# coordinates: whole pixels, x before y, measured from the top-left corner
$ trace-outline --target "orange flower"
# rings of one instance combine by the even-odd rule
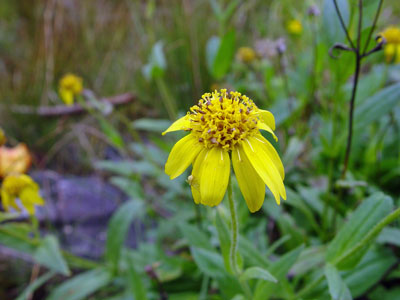
[[[31,163],[31,156],[28,149],[26,145],[21,143],[17,145],[17,146],[13,148],[9,148],[4,146],[0,147],[0,178],[4,178],[6,176],[10,174],[22,174],[26,172],[29,168]]]

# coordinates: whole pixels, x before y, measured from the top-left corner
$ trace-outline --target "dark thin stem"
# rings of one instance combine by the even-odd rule
[[[346,37],[352,48],[355,49],[355,46],[353,42],[350,37],[349,33],[345,24],[342,16],[339,9],[337,2],[337,0],[333,0],[336,12],[339,18],[341,26],[346,35]]]
[[[359,15],[357,43],[357,47],[355,52],[356,60],[355,72],[352,91],[350,103],[349,119],[348,128],[348,133],[346,149],[344,163],[344,167],[341,175],[341,179],[344,179],[348,168],[348,164],[351,150],[353,130],[353,125],[354,111],[355,101],[357,89],[359,78],[362,55],[360,53],[361,34],[362,24],[362,0],[359,0]]]
[[[383,0],[380,0],[378,4],[378,8],[370,31],[364,48],[362,52],[364,57],[364,54],[365,56],[367,50],[373,33],[376,27],[377,22],[380,14],[383,2]]]
[[[293,108],[292,102],[292,98],[290,90],[289,83],[287,75],[284,64],[284,57],[283,53],[280,53],[279,56],[279,66],[281,75],[283,80],[285,92],[286,92],[288,99],[288,108],[289,112],[292,112]]]

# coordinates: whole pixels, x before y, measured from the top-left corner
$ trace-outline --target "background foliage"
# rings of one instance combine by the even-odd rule
[[[354,71],[354,56],[348,52],[334,52],[338,59],[331,58],[328,53],[333,44],[347,42],[331,0],[311,1],[206,1],[62,0],[32,1],[0,1],[0,126],[6,131],[10,145],[22,140],[32,151],[34,170],[48,169],[66,175],[99,174],[124,192],[129,199],[120,204],[107,224],[104,255],[99,259],[77,256],[63,250],[60,233],[51,221],[41,221],[37,229],[31,220],[0,214],[0,243],[29,262],[11,282],[0,283],[0,299],[66,299],[137,299],[248,299],[245,286],[249,286],[252,299],[400,299],[399,241],[400,159],[400,66],[386,63],[382,50],[364,59],[355,104],[353,143],[347,177],[341,179],[348,127],[348,108]],[[278,207],[268,191],[262,211],[250,215],[235,181],[234,194],[238,205],[240,232],[238,264],[243,271],[239,279],[233,276],[229,266],[230,226],[228,206],[225,199],[217,209],[194,205],[185,175],[171,182],[163,169],[169,150],[182,134],[161,137],[160,133],[200,98],[202,93],[216,88],[238,90],[253,99],[260,108],[271,110],[276,117],[278,142],[265,135],[278,150],[285,166],[288,199]],[[135,96],[132,104],[113,108],[111,113],[100,106],[83,115],[52,118],[24,112],[20,108],[62,105],[56,90],[59,79],[68,71],[79,75],[93,100],[129,92]],[[400,5],[396,0],[386,0],[373,37],[390,25],[399,25]],[[339,6],[352,39],[357,36],[358,0],[339,0]],[[361,44],[365,45],[378,6],[379,0],[364,0]],[[133,226],[143,232],[136,247],[128,246],[125,241]],[[288,32],[286,25],[292,18],[301,21],[304,30],[297,36]],[[257,50],[256,58],[246,62],[238,53],[240,46]],[[1,257],[1,265],[6,265],[9,252]],[[89,101],[86,93],[83,101]]]

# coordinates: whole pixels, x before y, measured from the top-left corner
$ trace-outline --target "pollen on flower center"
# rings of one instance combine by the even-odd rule
[[[234,146],[242,141],[247,137],[253,135],[258,132],[257,125],[259,121],[258,113],[258,109],[252,100],[238,92],[230,92],[229,95],[225,89],[220,92],[207,93],[202,96],[197,105],[191,107],[189,116],[190,122],[190,130],[206,148],[220,147],[226,150],[232,150]]]

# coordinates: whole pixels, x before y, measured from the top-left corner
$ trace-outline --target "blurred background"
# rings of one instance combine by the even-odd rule
[[[171,182],[163,171],[171,147],[184,133],[162,137],[161,132],[199,100],[203,93],[223,88],[240,91],[250,97],[261,108],[272,111],[276,117],[278,142],[266,136],[279,152],[286,169],[285,183],[292,201],[305,205],[285,204],[277,207],[268,191],[263,210],[250,216],[235,184],[242,233],[258,248],[265,250],[276,241],[286,236],[276,247],[276,256],[304,244],[311,247],[328,241],[336,234],[330,224],[339,227],[365,197],[379,190],[393,198],[398,206],[400,191],[400,66],[381,51],[364,59],[356,101],[353,145],[347,178],[340,180],[347,135],[348,109],[354,71],[353,53],[333,50],[332,57],[328,53],[333,44],[346,42],[332,1],[250,0],[246,1],[204,0],[120,0],[116,1],[104,0],[2,0],[0,4],[0,125],[7,137],[7,147],[24,146],[10,156],[26,166],[27,172],[39,185],[46,204],[37,208],[40,233],[56,237],[62,249],[90,261],[101,261],[105,250],[110,217],[122,205],[133,199],[132,226],[127,226],[126,245],[147,290],[149,299],[162,299],[162,288],[173,299],[194,299],[204,284],[192,260],[183,256],[185,240],[175,234],[182,221],[200,226],[214,241],[213,210],[193,205],[186,174]],[[0,299],[14,299],[43,272],[29,257],[30,249],[0,233],[0,278]],[[391,233],[387,233],[373,259],[386,258],[376,278],[357,291],[355,281],[350,287],[356,299],[377,299],[396,288],[399,299],[399,241],[386,244]],[[386,0],[383,4],[373,39],[390,25],[400,26],[400,4],[398,0]],[[72,299],[142,299],[119,294],[125,285],[117,281],[91,295]],[[358,2],[341,0],[340,6],[351,37],[356,38]],[[362,39],[364,43],[371,27],[379,0],[365,0],[363,8]],[[68,277],[57,275],[39,288],[31,299],[44,299]],[[74,85],[79,87],[68,98],[63,91]],[[19,226],[30,219],[27,213],[18,216]],[[210,295],[219,295],[218,286],[210,284]],[[314,299],[328,299],[322,288]],[[228,210],[221,204],[220,210],[227,220]],[[298,265],[293,274],[307,274]],[[149,266],[155,270],[159,278],[155,281]],[[214,299],[232,299],[229,294]],[[346,190],[341,194],[336,193],[338,186]],[[371,39],[368,50],[377,44]],[[76,274],[82,269],[77,262]],[[311,218],[308,224],[303,214]],[[394,236],[400,237],[398,227]]]

